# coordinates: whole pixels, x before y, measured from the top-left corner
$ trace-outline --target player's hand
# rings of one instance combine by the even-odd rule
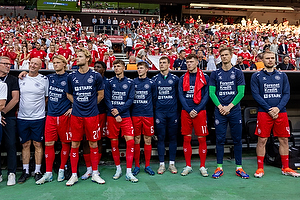
[[[20,79],[23,80],[23,79],[28,73],[29,72],[23,71],[18,75],[19,80]]]
[[[120,117],[119,115],[115,117],[117,123],[118,121],[118,123],[122,122],[122,120],[121,115]]]
[[[226,109],[227,106],[225,106],[219,105],[218,108],[219,108],[219,112],[223,115],[225,115],[229,114],[230,108],[229,111],[227,107]]]
[[[195,118],[198,114],[196,110],[193,109],[189,114],[191,118]]]
[[[72,108],[68,109],[64,114],[65,116],[69,116],[70,117],[72,112]]]
[[[6,124],[5,117],[2,116],[1,120],[2,124],[2,126],[5,126]]]
[[[111,113],[114,117],[115,116],[119,114],[119,111],[116,109],[115,108],[111,109]]]
[[[273,117],[274,120],[278,118],[278,114]]]
[[[232,105],[230,104],[227,106],[225,106],[223,107],[225,112],[225,115],[228,115],[229,114],[231,109],[232,109]]]
[[[272,107],[271,109],[270,107],[268,114],[274,119],[275,116],[278,115],[278,114],[280,111],[278,107]]]
[[[220,104],[218,107],[219,111],[223,116],[225,113],[224,107]]]

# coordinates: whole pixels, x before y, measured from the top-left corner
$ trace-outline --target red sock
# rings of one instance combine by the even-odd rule
[[[264,169],[264,156],[257,156],[257,161],[258,169],[261,169],[259,168]]]
[[[150,166],[150,162],[152,149],[152,145],[150,144],[151,145],[146,145],[145,143],[144,147],[145,161],[145,167],[146,167]]]
[[[50,145],[52,146],[45,146],[45,152],[46,168],[46,172],[52,172],[53,164],[55,158],[55,154],[54,145]]]
[[[79,148],[71,148],[71,154],[70,158],[72,173],[77,173],[77,169],[79,158],[79,154],[78,156],[79,152]]]
[[[91,167],[92,166],[90,154],[83,154],[83,156],[85,161],[86,167]]]
[[[112,155],[115,163],[115,165],[120,165],[120,154],[118,146],[119,143],[118,140],[111,140]]]
[[[65,166],[69,157],[70,151],[70,143],[62,143],[61,156],[61,162],[60,169],[64,169]]]
[[[289,168],[289,155],[281,155],[282,167],[283,169],[288,168]]]
[[[207,148],[206,137],[200,137],[202,138],[198,138],[199,146],[199,151],[200,163],[200,167],[205,167],[206,158],[207,152]]]
[[[98,165],[100,161],[102,156],[102,153],[98,153]]]
[[[98,169],[98,158],[99,160],[98,151],[98,147],[94,148],[90,147],[90,157],[92,166],[92,170],[95,171],[99,170]]]
[[[134,144],[134,155],[135,165],[136,167],[140,167],[139,160],[140,162],[140,144]]]
[[[186,162],[186,166],[192,167],[191,166],[191,158],[192,154],[191,141],[191,136],[184,136],[183,146],[184,154]]]
[[[132,166],[133,159],[134,155],[134,141],[133,139],[131,140],[126,141],[126,164],[127,168],[131,168]]]

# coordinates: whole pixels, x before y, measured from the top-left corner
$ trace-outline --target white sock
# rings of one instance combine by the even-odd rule
[[[72,173],[72,176],[76,176],[77,178],[77,173]]]
[[[63,171],[64,173],[64,169],[59,169],[59,171]]]
[[[41,167],[41,165],[36,164],[35,167],[35,173],[36,173],[40,172],[38,173],[42,172],[40,171]]]
[[[129,174],[127,173],[132,173],[131,168],[127,168],[126,173]]]
[[[236,170],[241,169],[243,168],[241,167],[236,167]]]
[[[161,165],[165,166],[165,163],[164,162],[160,162],[160,166]]]
[[[87,167],[87,172],[92,173],[93,169],[92,171],[92,167]]]
[[[172,164],[175,165],[175,161],[169,161],[169,164],[172,165]]]
[[[119,170],[121,170],[121,166],[120,165],[116,165],[117,170],[121,171]]]
[[[25,169],[26,170],[26,174],[29,174],[29,164],[23,164],[23,169]]]
[[[46,174],[51,176],[52,174],[52,172],[46,172]]]
[[[100,173],[96,170],[92,172],[92,175],[97,174],[98,174]]]

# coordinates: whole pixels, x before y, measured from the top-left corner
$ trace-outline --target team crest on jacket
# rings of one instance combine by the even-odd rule
[[[145,84],[144,87],[145,89],[149,89],[150,86],[147,84]]]
[[[66,81],[62,81],[61,84],[63,86],[67,85],[66,84]]]
[[[280,76],[276,75],[275,78],[276,80],[280,80]]]
[[[215,121],[215,125],[218,125],[219,124],[219,120],[217,118]]]
[[[126,85],[125,83],[122,87],[124,88],[122,89],[127,89],[128,87],[127,83]]]
[[[171,80],[168,80],[169,85],[170,84],[173,84],[173,80],[169,79]]]
[[[156,124],[159,124],[160,122],[160,120],[158,119],[156,119]]]
[[[235,75],[233,74],[231,75],[230,76],[231,79],[235,79]]]
[[[90,83],[94,82],[93,81],[93,78],[88,78],[87,82]]]

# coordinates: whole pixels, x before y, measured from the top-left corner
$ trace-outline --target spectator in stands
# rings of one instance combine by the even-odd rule
[[[256,61],[255,66],[256,70],[260,70],[259,71],[263,69],[264,67],[264,63],[262,61],[263,57],[263,53],[259,53],[257,57],[257,63]]]
[[[279,63],[276,67],[276,69],[281,70],[295,70],[295,69],[294,65],[290,63],[290,58],[289,56],[285,56],[283,59],[283,63]]]
[[[249,66],[247,66],[247,65],[243,63],[243,57],[242,56],[238,56],[237,63],[238,64],[234,65],[234,67],[241,70],[245,70],[249,68]]]
[[[119,25],[118,21],[116,17],[115,16],[112,22],[114,30],[117,30],[118,25]]]
[[[109,39],[107,34],[105,34],[102,36],[104,43],[104,45],[108,47],[110,50],[112,47],[112,43],[110,39]]]
[[[280,42],[279,46],[278,47],[278,53],[281,59],[281,61],[282,61],[286,54],[287,56],[288,54],[288,48],[287,44],[286,44],[284,39],[283,38]]]
[[[105,24],[105,21],[101,15],[99,19],[99,23],[100,27],[99,25],[99,30],[102,30]]]
[[[130,56],[129,59],[129,64],[127,64],[126,69],[129,70],[137,70],[136,57],[134,56]]]
[[[95,14],[92,19],[92,24],[93,26],[97,24],[97,18]]]
[[[129,33],[127,38],[125,40],[125,46],[126,58],[128,59],[132,52],[133,42],[132,36],[131,33]]]
[[[179,58],[174,61],[173,68],[175,70],[185,70],[187,69],[186,62],[186,58],[185,60],[186,54],[185,50],[181,50],[179,54]]]
[[[112,21],[110,17],[110,15],[106,21],[106,25],[108,30],[111,30]]]
[[[203,51],[202,50],[198,50],[197,55],[199,63],[198,64],[198,68],[202,70],[206,70],[207,68],[207,61],[203,58],[205,58],[203,54]]]

